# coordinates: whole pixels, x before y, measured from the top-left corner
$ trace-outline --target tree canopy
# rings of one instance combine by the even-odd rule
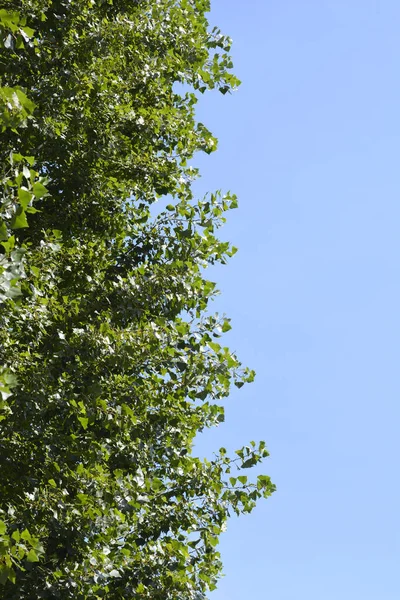
[[[269,455],[263,442],[242,447],[232,459],[222,447],[211,460],[199,459],[192,450],[196,434],[224,420],[223,401],[234,383],[238,388],[255,377],[219,339],[230,329],[229,319],[212,314],[208,306],[218,290],[206,277],[207,265],[226,262],[236,249],[217,236],[227,211],[238,206],[235,195],[214,193],[196,200],[191,189],[198,172],[190,162],[196,151],[212,152],[218,143],[203,123],[196,121],[195,109],[199,94],[214,88],[225,94],[237,86],[229,53],[231,40],[207,22],[208,0],[24,0],[4,3],[0,13],[0,188],[0,577],[0,595],[9,600],[59,599],[66,600],[147,598],[154,600],[198,599],[214,588],[222,570],[217,542],[230,514],[250,512],[259,498],[269,496],[275,489],[268,476],[260,475],[252,481],[240,473]],[[157,199],[165,207],[156,212],[151,208]]]

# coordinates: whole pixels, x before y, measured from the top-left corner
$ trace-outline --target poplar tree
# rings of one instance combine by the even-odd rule
[[[240,387],[255,377],[222,342],[221,337],[230,329],[229,319],[213,314],[209,305],[218,290],[206,276],[207,265],[226,262],[236,249],[217,235],[228,210],[238,207],[235,195],[214,193],[195,199],[191,186],[198,173],[191,160],[197,151],[212,152],[218,143],[205,126],[196,120],[195,108],[200,94],[211,88],[225,94],[237,86],[229,53],[231,40],[208,23],[209,0],[24,0],[3,3],[0,19],[0,596],[9,600],[127,599],[176,600],[199,599],[215,587],[222,568],[217,543],[230,514],[251,512],[260,496],[268,497],[275,489],[267,475],[249,479],[241,472],[269,456],[264,443],[249,443],[230,457],[222,447],[211,460],[200,459],[192,449],[196,434],[225,420],[223,402],[233,385]],[[152,210],[157,200],[162,209]]]

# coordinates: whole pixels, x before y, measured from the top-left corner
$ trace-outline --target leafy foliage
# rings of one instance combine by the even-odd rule
[[[26,0],[6,3],[0,14],[0,65],[4,74],[0,91],[0,163],[1,185],[0,226],[0,434],[0,582],[9,600],[124,598],[178,599],[201,598],[215,586],[222,567],[216,544],[230,514],[250,512],[259,498],[269,496],[275,489],[266,475],[252,482],[235,470],[251,468],[268,455],[264,442],[243,447],[232,460],[222,447],[211,461],[201,460],[192,453],[195,434],[224,420],[223,402],[233,383],[239,387],[255,378],[219,340],[230,327],[229,320],[207,311],[217,289],[204,275],[208,264],[225,263],[236,249],[216,236],[227,211],[238,206],[234,195],[213,194],[195,201],[190,185],[198,172],[188,163],[196,151],[213,152],[217,142],[204,125],[195,121],[196,95],[214,87],[225,94],[239,83],[231,73],[230,40],[216,29],[209,32],[206,0],[111,1],[73,0]],[[170,203],[155,216],[150,205],[166,195]]]

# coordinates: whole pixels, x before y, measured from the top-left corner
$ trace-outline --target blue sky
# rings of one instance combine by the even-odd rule
[[[234,38],[235,71],[244,84],[231,98],[210,94],[201,103],[198,116],[220,140],[217,154],[195,159],[204,174],[196,188],[201,192],[220,188],[236,192],[240,200],[240,211],[233,211],[223,234],[241,249],[230,265],[212,272],[223,294],[215,306],[232,317],[234,329],[225,337],[244,362],[257,370],[257,382],[233,393],[227,404],[227,423],[199,439],[199,450],[206,452],[223,445],[233,450],[252,439],[266,439],[271,455],[263,469],[277,483],[278,491],[248,516],[232,520],[221,544],[226,576],[209,600],[400,600],[400,485],[398,476],[400,449],[399,359],[400,349],[400,166],[400,2],[396,0],[214,0],[211,20]]]

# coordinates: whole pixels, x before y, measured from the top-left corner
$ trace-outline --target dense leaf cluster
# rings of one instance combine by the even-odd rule
[[[126,598],[173,600],[198,599],[215,586],[222,567],[216,545],[230,513],[250,512],[260,496],[269,496],[275,489],[266,475],[251,482],[236,469],[252,467],[268,454],[263,443],[243,447],[232,460],[222,448],[212,461],[198,459],[191,450],[197,433],[224,420],[222,403],[233,383],[239,387],[254,377],[219,340],[230,327],[229,320],[208,312],[208,304],[216,293],[215,284],[204,277],[207,265],[226,261],[236,250],[216,236],[227,210],[237,207],[235,196],[214,194],[195,201],[190,185],[198,172],[189,163],[196,151],[213,152],[217,142],[204,125],[195,120],[196,95],[214,87],[225,93],[238,84],[231,72],[230,40],[217,29],[209,31],[207,0],[24,0],[4,3],[0,13],[0,176],[1,180],[0,215],[0,584],[8,600]],[[154,213],[152,203],[168,196],[166,209]]]

